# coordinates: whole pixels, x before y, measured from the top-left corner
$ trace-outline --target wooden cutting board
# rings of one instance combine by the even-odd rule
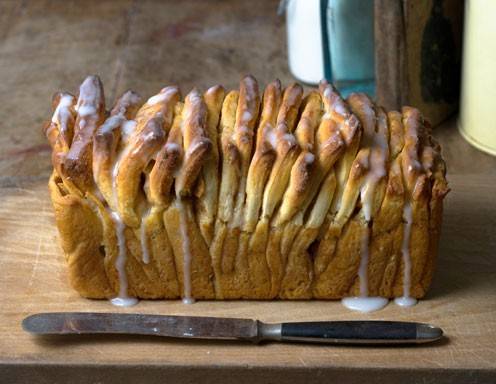
[[[427,378],[438,383],[447,383],[456,380],[467,382],[496,382],[496,264],[494,259],[496,246],[496,179],[479,176],[453,176],[449,178],[452,191],[447,198],[438,269],[430,295],[413,308],[404,309],[391,304],[382,311],[367,315],[348,311],[337,302],[263,302],[245,301],[223,302],[199,302],[193,305],[184,305],[177,301],[142,301],[135,307],[123,309],[114,307],[105,301],[92,301],[81,298],[68,286],[64,258],[60,250],[44,177],[21,180],[15,178],[4,180],[0,191],[0,382],[31,381],[53,383],[126,382],[130,380],[181,383],[200,381],[208,383],[224,379],[231,382],[248,383],[257,379],[263,382],[279,382],[285,380],[307,383],[330,380],[375,383],[418,383]],[[21,319],[30,314],[49,311],[100,311],[258,318],[268,322],[313,320],[382,319],[430,322],[443,328],[447,336],[443,341],[429,346],[374,348],[273,343],[259,346],[235,342],[219,342],[171,340],[161,338],[102,336],[36,338],[21,330]]]

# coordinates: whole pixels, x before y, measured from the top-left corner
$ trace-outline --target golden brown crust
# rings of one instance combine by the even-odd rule
[[[127,283],[127,295],[144,298],[251,299],[331,299],[363,294],[364,275],[368,295],[422,297],[426,293],[433,275],[442,216],[442,201],[449,189],[445,178],[446,168],[429,126],[418,110],[405,106],[401,112],[385,111],[363,94],[353,94],[345,101],[333,86],[325,82],[304,97],[302,87],[295,83],[283,90],[279,81],[268,84],[260,101],[257,81],[249,75],[241,79],[239,91],[227,92],[218,85],[202,93],[195,88],[181,101],[178,87],[166,87],[140,107],[140,98],[130,90],[119,98],[107,118],[101,81],[92,75],[83,82],[78,100],[66,92],[54,96],[52,120],[43,129],[52,147],[54,172],[49,184],[57,224],[68,263],[70,282],[83,297],[110,298],[122,293],[121,284]],[[124,272],[116,266],[124,254]],[[408,230],[408,212],[411,207],[412,229]],[[367,264],[361,267],[364,255],[366,243]],[[118,227],[119,219],[125,224],[121,233]],[[405,258],[405,238],[408,252]]]
[[[157,150],[162,146],[165,140],[165,134],[162,128],[165,120],[161,117],[155,117],[147,121],[144,128],[140,131],[138,135],[134,136],[128,146],[117,161],[115,167],[115,188],[117,203],[117,208],[120,216],[126,225],[133,227],[139,226],[140,222],[136,209],[141,192],[140,187],[141,179],[141,175]]]
[[[50,195],[54,209],[56,222],[60,235],[61,245],[66,257],[70,283],[81,295],[90,298],[109,298],[115,293],[112,288],[106,275],[103,255],[100,247],[103,240],[103,228],[99,218],[84,199],[72,193],[64,193],[62,180],[54,171],[49,182]]]
[[[100,80],[97,76],[88,76],[81,85],[78,99],[75,109],[77,113],[74,129],[74,134],[71,146],[64,160],[62,167],[62,172],[69,185],[74,185],[74,189],[83,194],[94,189],[94,184],[92,172],[92,157],[93,135],[97,128],[105,120],[105,103],[103,86]]]
[[[220,86],[215,86],[208,89],[203,95],[207,110],[207,134],[211,144],[211,150],[202,168],[201,174],[195,194],[198,199],[195,209],[200,229],[207,245],[210,245],[213,239],[215,218],[217,210],[217,204],[219,184],[218,175],[219,159],[218,134],[217,130],[223,101],[225,96],[225,89]]]
[[[113,166],[121,139],[121,133],[123,124],[128,124],[134,117],[140,104],[141,98],[135,93],[131,91],[127,91],[117,100],[109,118],[96,130],[94,138],[92,163],[94,180],[97,185],[99,190],[105,199],[114,209],[118,209],[115,201],[113,177]]]
[[[175,106],[175,116],[167,138],[167,142],[157,153],[154,164],[149,174],[148,185],[148,198],[152,204],[158,207],[166,208],[174,195],[172,187],[176,173],[180,166],[182,153],[181,144],[182,146],[181,128],[183,121],[182,112],[183,104],[179,102]]]
[[[46,136],[52,148],[52,164],[57,173],[63,177],[62,166],[72,143],[74,132],[75,117],[76,113],[74,108],[76,100],[74,96],[68,93],[59,92],[54,95],[52,102],[53,115],[50,121],[46,122],[43,128],[43,132]]]
[[[244,230],[248,232],[253,232],[259,217],[263,194],[264,189],[274,163],[276,155],[273,139],[271,144],[271,137],[276,123],[277,113],[281,100],[281,83],[277,80],[266,87],[263,97],[263,102],[260,120],[257,131],[256,147],[248,172],[246,190],[247,197],[245,211]]]
[[[207,157],[211,146],[211,142],[208,138],[206,129],[207,109],[198,90],[194,89],[186,96],[184,107],[182,111],[183,118],[182,129],[182,164],[175,181],[175,191],[177,196],[190,195],[192,190],[193,185],[197,178]]]
[[[255,125],[258,119],[260,104],[257,81],[252,77],[248,75],[241,80],[239,94],[231,93],[226,97],[223,108],[223,115],[226,110],[226,119],[221,121],[221,152],[223,157],[222,168],[222,175],[219,199],[219,214],[216,224],[215,235],[210,247],[216,280],[216,295],[225,298],[241,298],[250,290],[250,282],[248,276],[248,264],[247,255],[239,241],[244,217],[244,207],[246,196],[246,186],[252,152]]]

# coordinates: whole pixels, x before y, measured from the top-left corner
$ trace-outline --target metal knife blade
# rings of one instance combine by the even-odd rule
[[[39,335],[68,334],[118,334],[147,335],[186,338],[237,340],[246,340],[257,342],[264,340],[340,344],[402,344],[431,342],[440,339],[444,333],[441,329],[430,324],[388,321],[335,321],[280,323],[267,324],[257,320],[233,318],[198,317],[139,314],[61,312],[35,314],[24,319],[22,323],[24,330]]]
[[[22,323],[23,329],[29,332],[42,335],[57,334],[130,334],[188,338],[219,339],[252,339],[257,337],[257,324],[256,320],[229,318],[173,316],[142,314],[92,313],[78,312],[63,312],[59,313],[40,313],[25,318]]]

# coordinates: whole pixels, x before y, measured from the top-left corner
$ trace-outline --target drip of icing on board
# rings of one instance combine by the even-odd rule
[[[372,297],[368,296],[368,281],[367,270],[369,257],[370,228],[367,224],[364,234],[362,235],[361,250],[360,249],[361,259],[358,273],[360,285],[360,296],[354,297],[344,297],[341,301],[344,306],[349,309],[365,313],[379,310],[383,308],[388,304],[389,300],[383,297]]]
[[[185,208],[181,198],[178,193],[176,197],[178,212],[179,210],[180,222],[180,233],[182,242],[183,258],[183,298],[182,300],[184,304],[191,304],[195,302],[195,300],[192,296],[191,281],[191,251],[190,244],[187,227],[187,221]]]
[[[411,204],[408,200],[404,205],[403,214],[403,218],[405,221],[404,226],[402,246],[402,252],[404,268],[403,285],[403,296],[394,299],[395,304],[404,307],[409,307],[413,306],[417,303],[417,299],[410,296],[411,282],[411,259],[409,247],[411,235],[411,229],[413,220],[412,213],[412,208]]]
[[[186,210],[178,189],[176,192],[176,199],[180,222],[180,233],[182,245],[183,257],[183,295],[182,302],[185,304],[193,304],[196,300],[192,297],[191,274],[191,264],[192,258],[191,253],[191,249],[188,232]],[[197,104],[202,102],[200,96],[195,93],[190,93],[187,97],[191,104]],[[191,108],[189,109],[183,110],[185,121],[191,118]],[[188,157],[190,152],[189,149],[185,151],[185,157]],[[184,139],[184,123],[181,127],[182,134]],[[180,172],[178,168],[176,172]]]
[[[373,143],[369,157],[370,168],[366,178],[365,183],[360,192],[362,204],[362,208],[366,223],[366,230],[363,232],[360,252],[361,256],[359,269],[358,271],[360,286],[360,296],[356,297],[347,297],[342,299],[342,304],[349,309],[364,312],[371,312],[381,309],[387,305],[389,300],[383,297],[372,297],[368,296],[368,277],[367,272],[369,261],[370,235],[370,225],[372,218],[372,209],[375,189],[380,179],[386,175],[386,168],[385,166],[388,149],[386,139],[383,135],[374,132],[373,137]]]
[[[125,229],[125,225],[117,212],[112,212],[111,216],[114,222],[116,229],[116,233],[118,241],[118,256],[115,262],[115,266],[117,270],[119,278],[119,291],[118,296],[110,300],[113,305],[126,307],[135,305],[139,302],[136,298],[128,296],[127,290],[128,288],[128,284],[126,272],[126,264],[127,254],[124,231]]]
[[[126,244],[124,231],[125,229],[125,225],[118,212],[109,209],[115,226],[118,246],[118,256],[114,264],[118,273],[119,285],[119,291],[118,296],[110,300],[113,305],[125,307],[132,306],[138,303],[138,299],[134,297],[130,297],[127,292],[128,284],[126,268],[127,254]],[[117,210],[118,203],[117,199],[116,182],[120,161],[120,157],[116,161],[112,171],[112,183],[115,206]]]

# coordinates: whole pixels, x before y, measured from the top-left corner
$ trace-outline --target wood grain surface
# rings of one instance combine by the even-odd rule
[[[49,147],[41,133],[42,121],[50,115],[50,96],[57,90],[77,91],[78,84],[87,74],[98,73],[105,83],[109,102],[128,87],[148,96],[166,84],[177,83],[187,92],[193,85],[203,88],[218,82],[233,88],[243,73],[253,73],[263,85],[276,76],[286,84],[293,81],[287,67],[284,22],[276,16],[277,0],[266,1],[188,0],[180,1],[5,1],[0,2],[0,198],[0,383],[121,383],[125,382],[210,383],[294,382],[441,383],[455,382],[474,383],[496,383],[496,235],[496,158],[484,155],[468,145],[457,132],[454,119],[435,130],[447,160],[452,191],[447,197],[438,271],[429,297],[410,309],[400,309],[393,305],[369,316],[348,312],[338,302],[201,302],[191,306],[169,301],[145,301],[125,311],[146,313],[250,317],[266,321],[282,321],[348,319],[387,319],[431,322],[444,328],[448,338],[434,345],[403,348],[370,348],[269,344],[260,346],[238,343],[168,340],[158,338],[114,337],[35,338],[23,332],[20,323],[23,317],[36,312],[55,311],[124,311],[105,302],[82,299],[68,286],[64,258],[59,247],[46,185],[51,169]]]
[[[413,308],[403,309],[391,304],[382,311],[367,315],[350,312],[336,302],[255,302],[251,301],[213,302],[199,302],[193,305],[184,305],[178,301],[142,301],[135,307],[124,309],[113,307],[107,302],[82,299],[68,286],[64,260],[58,244],[45,179],[5,181],[0,194],[0,285],[2,293],[0,297],[0,340],[1,362],[9,373],[22,366],[55,366],[54,371],[42,369],[50,380],[59,380],[75,366],[80,372],[86,365],[109,368],[108,374],[114,370],[135,368],[134,374],[154,375],[157,370],[167,374],[187,367],[186,376],[177,376],[173,382],[186,382],[192,371],[203,368],[213,373],[204,377],[210,383],[227,372],[236,372],[240,382],[249,382],[253,369],[261,368],[274,375],[287,374],[286,370],[298,369],[314,376],[338,374],[344,370],[379,371],[387,376],[396,371],[403,382],[416,382],[420,375],[428,373],[442,382],[448,382],[458,375],[496,380],[496,267],[494,261],[496,218],[496,181],[479,176],[453,176],[449,178],[453,189],[447,200],[439,263],[433,287],[427,298]],[[313,320],[382,319],[430,322],[440,326],[446,331],[447,339],[430,346],[390,348],[372,348],[275,344],[256,346],[250,344],[176,340],[136,337],[58,337],[36,338],[22,331],[20,324],[23,316],[44,311],[105,311],[257,318],[269,322]]]

